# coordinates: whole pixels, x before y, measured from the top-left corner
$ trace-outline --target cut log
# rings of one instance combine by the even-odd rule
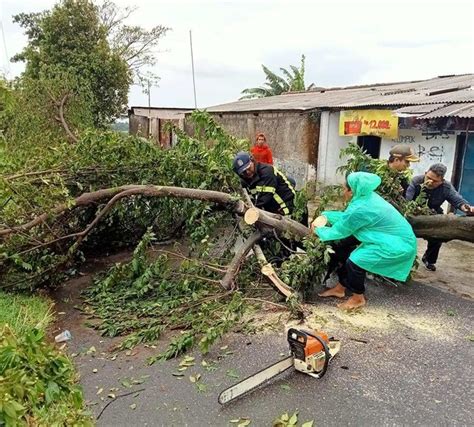
[[[326,225],[328,221],[326,217],[322,215],[320,215],[312,222],[312,226],[316,228],[326,226]]]
[[[252,225],[255,224],[258,220],[260,215],[259,214],[259,210],[253,207],[251,208],[250,208],[246,211],[244,216],[244,220],[248,225]]]
[[[268,262],[261,248],[258,244],[254,244],[253,249],[254,253],[261,267],[262,274],[266,276],[270,281],[274,288],[281,294],[287,298],[289,298],[294,295],[293,290],[280,279],[274,270],[273,266]],[[245,201],[248,206],[250,206],[245,215],[250,211],[255,212],[259,214],[258,210],[255,209],[250,197],[246,189],[242,189],[242,194]]]

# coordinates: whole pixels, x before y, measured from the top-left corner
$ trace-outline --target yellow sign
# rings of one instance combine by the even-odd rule
[[[354,135],[374,135],[389,138],[398,138],[398,117],[393,114],[391,110],[345,110],[340,112],[339,135],[343,136]]]

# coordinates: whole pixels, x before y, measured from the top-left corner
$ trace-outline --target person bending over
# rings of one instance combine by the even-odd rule
[[[352,309],[364,306],[366,302],[365,293],[365,283],[366,271],[400,281],[406,281],[416,256],[416,239],[410,224],[394,207],[374,192],[381,182],[381,178],[377,175],[365,172],[355,172],[348,175],[344,188],[344,197],[348,204],[344,211],[328,211],[322,212],[331,226],[312,227],[313,231],[323,241],[332,243],[335,250],[333,257],[338,263],[337,270],[339,281],[336,286],[319,294],[322,297],[330,297],[345,298],[347,290],[352,292],[352,296],[338,307],[342,309]],[[338,248],[338,242],[345,241],[349,240],[349,244]],[[347,250],[349,245],[356,249]]]

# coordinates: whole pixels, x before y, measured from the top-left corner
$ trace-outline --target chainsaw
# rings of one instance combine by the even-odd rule
[[[219,396],[218,400],[220,404],[224,404],[250,391],[293,366],[298,371],[309,375],[315,378],[322,378],[325,374],[327,370],[329,362],[339,351],[340,347],[340,342],[329,337],[323,332],[312,332],[305,330],[301,330],[290,328],[287,335],[291,355],[252,375],[223,391]]]

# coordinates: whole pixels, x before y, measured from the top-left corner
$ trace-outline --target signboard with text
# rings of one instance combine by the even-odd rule
[[[340,112],[339,131],[339,136],[366,135],[372,135],[389,138],[398,138],[398,117],[389,110],[345,110]]]

